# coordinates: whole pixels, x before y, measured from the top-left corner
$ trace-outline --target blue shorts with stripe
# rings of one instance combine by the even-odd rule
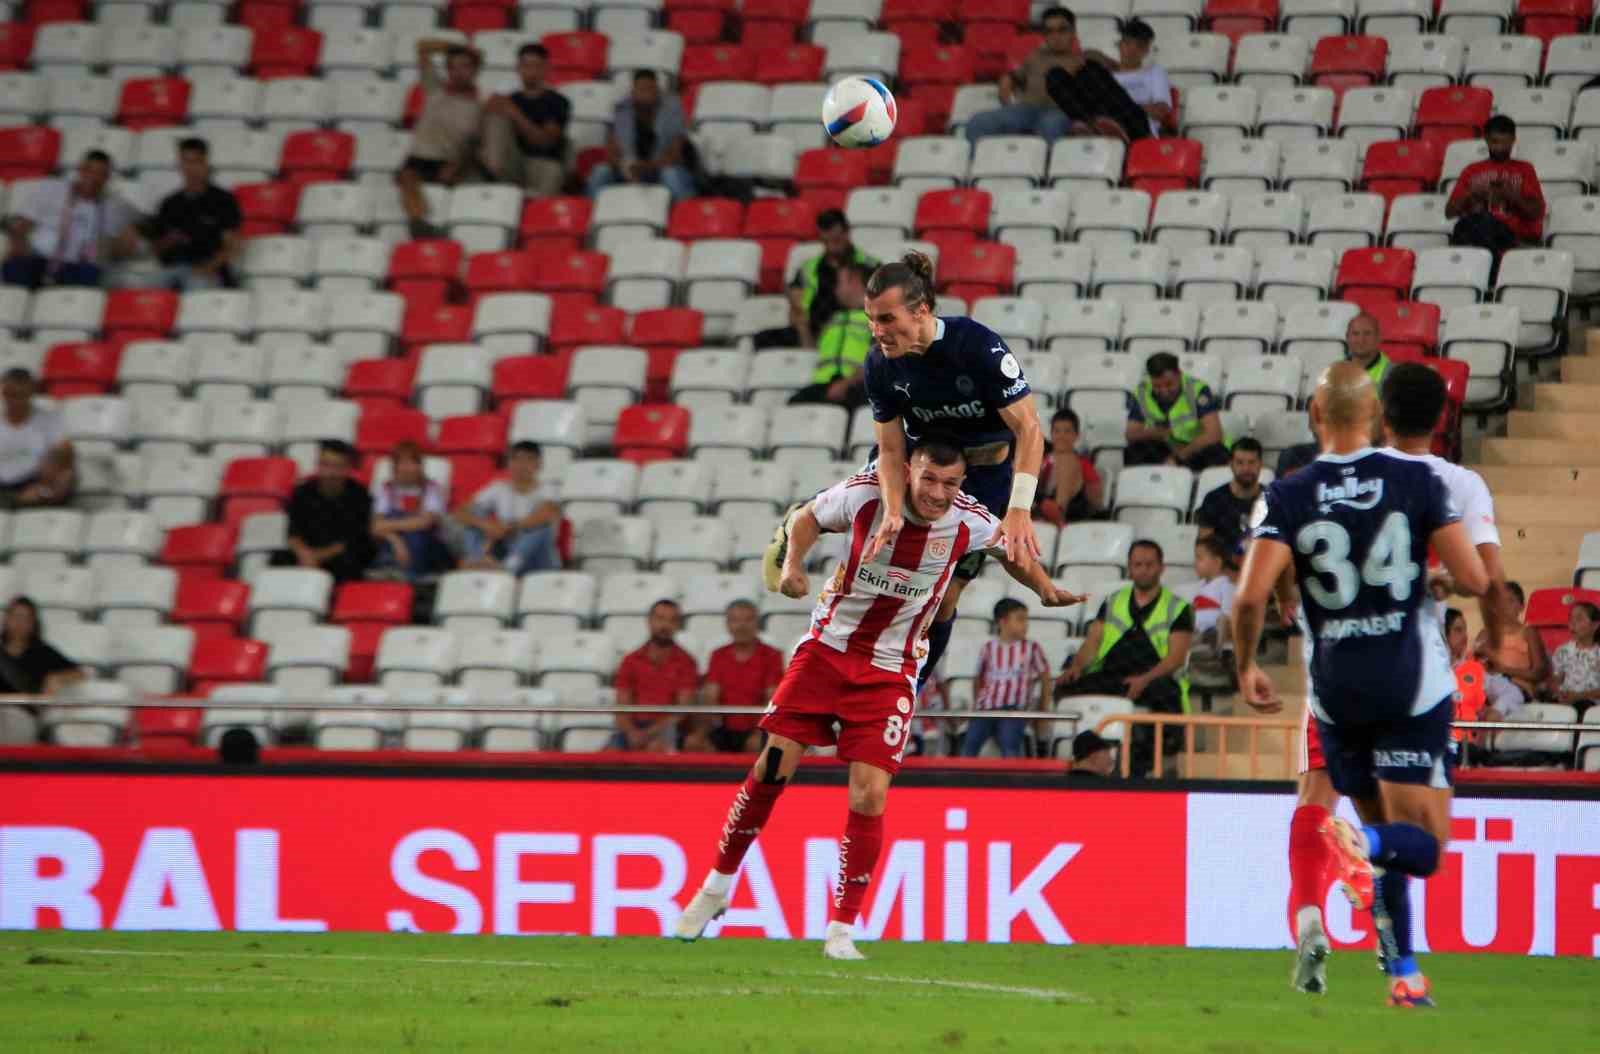
[[[1350,798],[1369,799],[1376,796],[1378,781],[1448,788],[1452,785],[1456,758],[1451,736],[1455,697],[1450,695],[1423,714],[1351,724],[1335,724],[1316,719],[1327,770],[1336,790]]]

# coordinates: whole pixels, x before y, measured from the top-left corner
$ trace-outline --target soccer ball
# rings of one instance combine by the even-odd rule
[[[824,99],[822,107],[822,122],[829,136],[839,145],[845,147],[869,147],[884,142],[893,132],[897,119],[897,108],[894,97],[884,84],[872,78],[853,76],[841,79],[831,86]]]

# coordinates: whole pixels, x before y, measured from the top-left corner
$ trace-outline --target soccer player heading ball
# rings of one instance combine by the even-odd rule
[[[909,455],[935,431],[961,449],[965,466],[964,493],[1001,521],[997,545],[1013,563],[1026,568],[1041,556],[1030,515],[1045,447],[1038,412],[1020,362],[996,333],[967,317],[937,317],[933,262],[924,254],[910,251],[899,261],[878,266],[867,282],[865,306],[875,345],[865,364],[865,385],[875,424],[877,447],[868,467],[878,474],[883,515],[862,556],[870,564],[882,550],[896,551],[901,544]],[[932,624],[927,626],[930,649],[924,672],[933,670],[948,644],[961,592],[981,571],[985,555],[979,550],[961,563]],[[769,546],[765,566],[767,588],[776,592],[793,509]]]
[[[790,515],[779,585],[785,596],[802,597],[811,592],[804,561],[822,532],[849,532],[848,555],[816,601],[809,633],[790,662],[760,727],[769,735],[764,749],[736,795],[722,829],[715,864],[676,925],[677,937],[691,941],[726,910],[734,875],[795,770],[806,747],[838,746],[838,756],[848,763],[848,817],[840,845],[839,878],[831,904],[823,954],[832,959],[860,959],[850,934],[881,851],[887,789],[902,760],[914,717],[917,677],[929,658],[924,632],[939,610],[958,565],[969,556],[995,550],[1009,574],[1035,592],[1047,606],[1067,606],[1083,599],[1056,589],[1037,560],[1019,561],[1005,554],[1006,530],[988,510],[962,491],[968,468],[960,446],[926,434],[895,485],[895,508],[884,499],[886,485],[876,471],[864,471],[833,486]],[[873,544],[891,515],[898,521],[892,544]]]

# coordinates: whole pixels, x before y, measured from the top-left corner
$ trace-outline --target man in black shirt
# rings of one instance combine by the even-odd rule
[[[234,194],[212,183],[208,143],[202,138],[184,138],[177,148],[183,186],[161,202],[156,215],[142,225],[142,232],[163,268],[152,277],[148,272],[134,272],[123,279],[127,284],[151,284],[188,290],[210,289],[233,283],[229,266],[240,248],[241,211]]]
[[[274,554],[273,565],[327,569],[340,582],[361,579],[376,555],[376,547],[370,532],[373,502],[368,488],[350,477],[356,462],[356,451],[348,443],[329,439],[320,445],[316,476],[297,485],[288,502],[288,549]]]
[[[518,51],[518,74],[523,88],[511,95],[493,95],[484,107],[482,162],[492,181],[521,185],[529,195],[548,196],[559,194],[565,181],[566,140],[565,132],[571,109],[568,99],[545,83],[548,52],[541,44],[526,44]]]
[[[1256,500],[1261,496],[1262,488],[1259,481],[1263,462],[1263,447],[1254,437],[1240,437],[1232,446],[1230,466],[1233,480],[1216,488],[1205,496],[1195,515],[1199,537],[1216,536],[1232,553],[1242,554],[1247,525]]]

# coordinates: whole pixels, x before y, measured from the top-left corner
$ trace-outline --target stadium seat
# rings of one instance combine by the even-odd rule
[[[1443,195],[1419,194],[1397,196],[1390,201],[1384,239],[1385,244],[1408,249],[1419,254],[1428,249],[1448,246],[1454,222],[1443,214],[1447,198]]]
[[[1180,300],[1208,303],[1237,301],[1244,298],[1254,279],[1255,258],[1249,249],[1236,246],[1200,246],[1185,251],[1178,259],[1173,288]]]
[[[1195,140],[1146,138],[1135,142],[1129,148],[1126,162],[1125,177],[1129,186],[1137,190],[1144,190],[1154,196],[1170,189],[1197,188],[1200,179],[1203,146]]]
[[[1493,410],[1506,406],[1511,397],[1515,356],[1521,328],[1519,311],[1515,306],[1496,304],[1481,304],[1469,307],[1458,307],[1448,312],[1441,337],[1441,353],[1449,359],[1465,363],[1469,369],[1465,402],[1469,410]]]
[[[1493,260],[1488,250],[1468,247],[1428,249],[1418,254],[1412,282],[1412,299],[1426,302],[1445,308],[1478,303],[1490,287],[1489,278]]]
[[[428,418],[435,419],[479,412],[491,388],[491,359],[487,351],[472,344],[436,345],[423,349],[413,387],[416,405]]]
[[[627,407],[619,417],[611,444],[618,457],[642,463],[648,461],[682,456],[687,446],[689,429],[689,412],[681,407],[653,405]]]
[[[1383,79],[1389,43],[1384,37],[1360,36],[1323,36],[1316,44],[1313,50],[1309,72],[1313,83],[1324,87],[1337,88],[1378,84]]]
[[[233,636],[246,617],[251,589],[246,583],[218,578],[181,575],[170,616],[175,623],[184,624],[195,630],[197,642],[215,636]]]
[[[129,80],[123,83],[119,97],[117,123],[123,127],[136,131],[143,129],[181,124],[186,119],[190,95],[189,81],[177,77],[147,76]]]
[[[118,681],[135,691],[151,694],[172,694],[182,688],[195,644],[194,632],[189,628],[176,626],[155,626],[128,633],[113,633],[111,637],[109,663],[113,668]]]
[[[206,694],[217,685],[254,683],[261,681],[265,669],[268,651],[267,645],[259,641],[229,637],[215,637],[197,636],[189,669],[192,690],[197,694]]]
[[[1373,300],[1403,300],[1411,287],[1416,255],[1405,249],[1379,248],[1375,249],[1352,249],[1344,253],[1340,258],[1334,281],[1335,294],[1349,299],[1347,294],[1356,293]]]
[[[1236,83],[1255,87],[1259,92],[1271,88],[1293,87],[1301,83],[1309,61],[1311,43],[1307,38],[1277,33],[1258,33],[1241,36],[1234,50],[1233,73]]]
[[[1455,140],[1479,137],[1493,109],[1494,95],[1489,89],[1481,87],[1456,86],[1428,88],[1419,96],[1415,118],[1417,136],[1441,149]]]
[[[1433,355],[1438,347],[1441,315],[1439,307],[1435,304],[1423,302],[1395,301],[1397,302],[1371,304],[1368,309],[1377,319],[1385,352],[1390,353],[1401,350],[1409,350],[1419,355]]]
[[[1143,241],[1151,212],[1151,194],[1140,190],[1085,190],[1073,192],[1073,209],[1070,222],[1074,238],[1077,242],[1097,247],[1115,245],[1123,246]]]
[[[597,581],[593,576],[577,571],[535,572],[524,576],[519,586],[516,608],[521,629],[530,629],[530,619],[536,619],[541,641],[545,632],[576,633],[588,624],[594,613],[598,588]],[[539,650],[548,650],[548,644]]]
[[[0,128],[0,179],[13,180],[46,178],[55,170],[63,133],[58,129],[31,125],[22,127]]]
[[[1503,254],[1496,280],[1495,301],[1517,306],[1520,312],[1521,331],[1518,347],[1525,354],[1542,354],[1559,347],[1564,336],[1558,329],[1565,323],[1568,296],[1573,284],[1574,260],[1569,252],[1533,249],[1516,249]]]
[[[800,198],[818,211],[830,208],[842,208],[848,191],[868,182],[868,159],[865,152],[834,149],[814,149],[800,154],[793,171],[793,179]]]
[[[1115,518],[1117,522],[1131,524],[1136,532],[1146,527],[1176,524],[1181,522],[1188,509],[1193,488],[1193,474],[1185,468],[1162,466],[1142,466],[1137,468],[1126,468],[1117,474]]]

